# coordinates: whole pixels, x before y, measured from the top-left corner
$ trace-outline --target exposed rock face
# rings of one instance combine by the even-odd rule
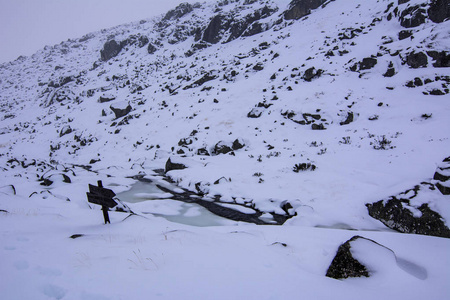
[[[227,28],[227,21],[225,16],[220,15],[216,15],[216,16],[212,18],[209,24],[205,30],[203,34],[203,41],[213,44],[217,43],[219,42],[221,38],[220,31],[226,28]]]
[[[111,40],[105,43],[103,48],[100,52],[102,61],[106,61],[118,55],[122,48],[122,46],[114,40]]]
[[[445,224],[441,216],[430,208],[427,203],[420,204],[420,206],[412,204],[411,200],[419,196],[419,193],[424,193],[436,190],[434,185],[427,183],[423,183],[396,196],[392,196],[386,200],[381,200],[374,203],[366,204],[370,216],[379,220],[389,228],[405,233],[411,233],[429,235],[450,238],[450,230]]]
[[[174,9],[167,12],[163,19],[163,21],[174,20],[178,19],[189,13],[193,11],[193,7],[191,4],[187,3],[182,3],[179,5]]]
[[[344,279],[354,277],[369,277],[369,273],[366,267],[353,257],[351,250],[351,243],[363,237],[359,236],[354,236],[349,240],[339,246],[338,250],[334,258],[327,271],[326,276],[331,278],[338,279]]]
[[[447,0],[432,0],[430,6],[428,10],[428,15],[431,20],[436,23],[440,23],[449,18],[450,18],[450,2]]]
[[[377,64],[377,60],[376,58],[368,57],[366,59],[365,57],[362,61],[357,63],[350,67],[350,70],[355,72],[361,70],[368,70],[372,68]]]
[[[446,195],[450,195],[450,157],[447,157],[437,168],[437,169],[433,177],[433,179],[437,181],[436,186],[442,194]]]
[[[232,153],[232,151],[238,150],[244,147],[245,145],[241,140],[237,139],[232,143],[232,144],[221,141],[216,144],[212,152],[213,155]]]
[[[425,23],[425,22],[427,18],[427,11],[422,7],[419,5],[415,5],[417,6],[411,6],[404,10],[401,14],[399,20],[400,18],[400,23],[402,27],[409,28],[413,28]]]
[[[444,51],[439,52],[437,51],[427,51],[427,54],[434,60],[433,65],[433,66],[437,68],[446,67],[450,67],[450,55],[448,52]]]
[[[311,10],[317,8],[325,2],[325,0],[293,0],[290,4],[290,8],[286,11],[284,12],[284,16],[286,20],[298,19],[309,14],[310,14]]]
[[[426,67],[428,63],[428,59],[426,54],[422,52],[417,52],[419,53],[413,52],[407,56],[407,58],[406,63],[412,68],[417,68]]]

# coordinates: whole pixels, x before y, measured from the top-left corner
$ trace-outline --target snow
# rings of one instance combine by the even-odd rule
[[[434,78],[448,76],[448,68],[433,68],[430,59],[427,68],[411,69],[402,61],[411,50],[426,51],[425,44],[437,51],[450,51],[448,21],[436,25],[429,20],[413,30],[415,39],[398,40],[398,32],[403,29],[396,18],[387,22],[385,10],[390,1],[333,1],[298,21],[276,22],[290,1],[278,0],[265,2],[280,7],[277,13],[260,21],[273,27],[265,32],[226,43],[219,42],[188,56],[184,55],[195,43],[193,34],[177,40],[182,33],[205,27],[218,10],[241,17],[266,4],[262,0],[250,5],[237,0],[221,6],[205,4],[166,26],[158,25],[162,17],[111,28],[40,50],[35,55],[0,65],[0,289],[2,299],[276,299],[289,298],[442,299],[448,295],[450,239],[394,232],[368,215],[365,204],[390,198],[431,179],[436,169],[449,154],[450,105],[447,96],[424,95],[432,88],[441,88],[445,81]],[[357,235],[376,241],[356,240],[355,255],[367,266],[373,277],[336,280],[324,276],[340,244]],[[272,213],[292,216],[281,226],[261,226],[219,218],[196,204],[172,200],[172,194],[188,192],[211,202],[220,198],[220,205],[247,214],[262,212],[260,219],[275,223]],[[86,202],[87,188],[101,179],[135,214],[110,211],[111,224],[104,225],[101,208]],[[418,207],[425,203],[449,224],[450,201],[437,190],[425,189],[406,206],[418,217]],[[159,48],[150,56],[146,48],[128,44],[118,55],[105,62],[99,61],[103,43],[112,38],[119,42],[137,34],[145,35]],[[378,59],[374,68],[358,72],[348,71],[351,66],[372,55]],[[232,145],[235,140],[244,146],[225,154],[213,154],[216,145]],[[129,105],[133,108],[127,116],[117,119],[109,106]],[[168,159],[188,167],[160,175]],[[323,74],[309,82],[301,78],[310,67],[323,70]],[[416,77],[435,81],[411,89],[404,85]],[[364,28],[351,40],[337,38],[341,32],[351,32],[351,28]],[[59,87],[48,86],[69,75],[77,78]],[[197,87],[191,87],[206,74],[219,76]],[[296,164],[314,164],[316,170],[294,171]],[[300,125],[303,120],[325,125],[326,130],[312,130],[312,124]],[[397,74],[389,78],[383,76],[391,61]],[[97,101],[101,95],[113,95],[116,99],[103,103]],[[352,111],[355,120],[348,125],[340,125]],[[51,186],[40,185],[42,178],[55,179]],[[257,118],[246,117],[255,108],[262,114]],[[261,63],[263,71],[252,68]],[[324,55],[332,49],[336,56]],[[423,2],[416,0],[402,6]]]

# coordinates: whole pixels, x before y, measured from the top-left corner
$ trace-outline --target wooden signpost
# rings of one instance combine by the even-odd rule
[[[103,188],[102,181],[98,180],[98,186],[96,186],[89,184],[89,192],[85,193],[87,194],[88,202],[102,206],[102,208],[105,224],[110,223],[110,221],[108,213],[108,209],[116,206],[118,204],[112,199],[116,194],[110,189]]]

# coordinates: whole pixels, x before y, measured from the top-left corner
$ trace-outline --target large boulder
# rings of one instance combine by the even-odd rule
[[[180,18],[193,11],[193,6],[190,4],[185,2],[180,4],[174,9],[171,10],[167,12],[163,19],[163,21],[176,20]]]
[[[439,197],[436,193],[439,193],[434,185],[429,183],[422,183],[396,196],[392,196],[386,199],[371,203],[366,204],[370,216],[380,221],[385,225],[390,228],[403,233],[410,233],[444,237],[450,238],[450,230],[446,225],[444,220],[440,214],[430,208],[427,202],[430,198]]]
[[[428,63],[428,59],[427,55],[423,52],[413,52],[407,55],[406,62],[411,68],[421,68],[426,67]]]
[[[423,7],[421,5],[417,5],[415,6],[410,6],[405,9],[400,15],[399,19],[400,21],[400,25],[406,28],[413,28],[425,23],[425,22],[427,18],[427,10]]]
[[[360,236],[355,236],[350,239],[344,243],[340,245],[335,256],[328,269],[325,276],[336,279],[343,279],[355,277],[369,277],[369,273],[367,269],[363,264],[353,257],[352,250],[351,252],[352,242],[353,242],[361,238]]]
[[[444,21],[449,18],[450,18],[450,4],[449,0],[432,0],[430,4],[430,6],[428,10],[428,15],[431,20],[436,23],[440,23]]]
[[[439,51],[427,51],[427,53],[433,60],[433,66],[437,68],[446,67],[450,67],[450,56],[449,52],[445,51],[437,52]]]
[[[105,43],[102,50],[100,52],[102,61],[106,61],[118,55],[122,48],[121,44],[118,43],[114,40],[110,40]]]
[[[304,16],[305,16],[311,13],[311,10],[315,9],[322,5],[322,4],[326,2],[326,0],[292,0],[289,6],[289,9],[284,12],[284,17],[286,20],[290,20],[294,19],[297,20]]]

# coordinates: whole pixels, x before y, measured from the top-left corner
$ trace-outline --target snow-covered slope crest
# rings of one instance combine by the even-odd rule
[[[0,157],[4,185],[28,185],[40,192],[37,180],[44,181],[48,171],[73,177],[85,174],[85,179],[101,176],[112,182],[129,175],[151,173],[153,168],[162,168],[169,157],[179,155],[189,168],[167,172],[169,177],[182,187],[226,202],[242,204],[262,211],[295,215],[288,223],[295,225],[372,229],[386,228],[369,216],[365,205],[405,191],[424,181],[431,181],[437,164],[449,155],[450,104],[448,100],[450,35],[445,1],[351,1],[223,0],[214,3],[184,4],[157,18],[119,26],[46,48],[29,57],[24,57],[0,67],[1,92]],[[449,198],[436,192],[426,204],[442,216],[446,225],[450,219]],[[62,177],[61,183],[71,184]]]

